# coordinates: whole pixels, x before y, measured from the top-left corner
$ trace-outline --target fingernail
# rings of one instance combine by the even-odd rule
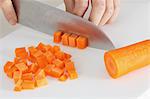
[[[16,20],[12,19],[10,19],[9,22],[10,24],[15,25],[16,24]]]

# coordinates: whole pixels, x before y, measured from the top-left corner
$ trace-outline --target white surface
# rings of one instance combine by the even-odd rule
[[[87,97],[88,98],[93,97],[97,98],[102,97],[112,97],[116,99],[116,97],[123,97],[126,99],[130,97],[134,98],[138,97],[142,97],[150,93],[149,85],[150,71],[150,65],[144,68],[131,73],[127,75],[115,80],[110,78],[107,73],[104,66],[103,57],[104,51],[90,48],[82,51],[82,50],[75,49],[62,46],[63,50],[69,52],[73,55],[73,59],[75,62],[79,75],[79,79],[71,81],[69,80],[64,83],[59,82],[56,80],[49,78],[49,84],[47,87],[41,88],[31,91],[24,91],[20,93],[15,93],[12,91],[13,85],[12,83],[6,76],[3,72],[3,64],[8,60],[12,60],[14,56],[13,51],[16,47],[36,45],[40,42],[44,42],[46,43],[53,44],[50,36],[25,28],[21,28],[16,31],[8,35],[4,38],[0,39],[0,71],[0,75],[2,76],[0,79],[0,96],[11,97],[20,97],[41,96],[39,97],[45,96],[57,98],[65,98],[74,97],[79,98],[77,97],[83,98]],[[115,24],[103,27],[104,30],[114,43],[118,47],[119,47],[140,41],[146,39],[150,39],[150,32],[148,32],[148,12],[147,7],[149,6],[145,3],[138,3],[134,4],[123,4],[121,13],[119,18]]]

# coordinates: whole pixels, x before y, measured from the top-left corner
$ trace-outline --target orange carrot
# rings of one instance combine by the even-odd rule
[[[21,91],[22,89],[22,84],[23,80],[19,79],[15,85],[14,91]]]
[[[50,73],[50,76],[57,78],[59,78],[64,72],[64,70],[57,67],[56,67],[52,68],[52,69]]]
[[[38,64],[34,63],[29,67],[29,72],[34,73],[38,70],[39,66],[38,68]]]
[[[150,40],[147,40],[131,45],[121,48],[109,51],[105,53],[104,57],[106,68],[110,76],[114,78],[117,78],[126,74],[132,71],[143,67],[150,64]]]
[[[63,76],[59,76],[61,77],[57,80],[62,81],[66,81],[68,78],[69,77],[65,74],[61,75]]]
[[[57,59],[53,61],[53,64],[57,67],[63,69],[64,67],[64,62],[58,59]]]
[[[83,36],[79,36],[76,40],[77,46],[77,48],[82,49],[86,48],[88,45],[88,39],[87,38]]]
[[[76,45],[76,40],[78,37],[78,35],[74,34],[73,34],[69,36],[69,46],[74,47],[76,47],[77,43]]]
[[[47,79],[46,78],[46,77],[42,79],[36,79],[36,85],[37,87],[41,87],[47,85],[48,83]]]
[[[34,75],[31,73],[26,73],[22,75],[22,80],[33,80]]]
[[[43,51],[41,52],[46,52],[46,45],[42,43],[39,43],[38,47],[37,45],[37,49]]]
[[[55,58],[55,56],[49,51],[45,52],[44,54],[46,57],[49,64],[52,64],[52,62]]]
[[[21,47],[23,48],[16,48],[15,51],[16,57],[25,58],[27,58],[28,54],[26,51],[25,47]]]
[[[55,66],[54,64],[48,64],[44,69],[46,75],[52,76],[51,75],[52,68],[56,67]]]
[[[64,52],[60,51],[59,51],[55,53],[55,57],[63,61],[66,57]]]
[[[54,33],[54,37],[53,41],[56,43],[60,43],[62,38],[60,37],[64,34],[62,33],[64,32],[58,31]]]
[[[53,48],[53,52],[55,53],[61,50],[60,47],[55,45]]]
[[[69,36],[72,34],[68,33],[64,33],[62,36],[62,44],[65,45],[69,45]]]
[[[35,81],[33,80],[23,80],[22,85],[22,89],[34,89],[35,87]]]
[[[20,78],[21,80],[22,72],[20,71],[15,71],[13,74],[13,78],[15,83],[17,83]]]
[[[42,55],[41,55],[37,57],[36,60],[40,68],[43,68],[47,66],[48,62],[46,56]]]
[[[15,65],[19,71],[24,72],[28,70],[28,66],[26,64],[22,63],[19,63]]]
[[[14,65],[14,63],[9,61],[4,65],[4,72],[7,73],[7,71],[13,67]]]
[[[12,68],[7,71],[7,75],[9,78],[13,78],[13,74],[15,71],[19,71],[18,70],[16,66],[13,66]]]

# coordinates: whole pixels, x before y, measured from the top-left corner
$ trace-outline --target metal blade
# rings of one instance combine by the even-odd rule
[[[89,41],[89,46],[92,47],[106,50],[113,49],[114,47],[113,43],[110,40],[105,34],[102,30],[95,25],[88,21],[79,17],[66,12],[50,6],[50,5],[42,3],[36,0],[14,0],[14,3],[13,1],[18,17],[20,25],[21,24],[29,27],[42,32],[53,35],[53,32],[59,30],[61,30],[67,32],[71,32],[83,35],[84,36],[88,37]]]

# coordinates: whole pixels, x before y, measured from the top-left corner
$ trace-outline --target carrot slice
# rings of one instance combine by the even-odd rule
[[[46,52],[47,48],[46,50],[46,45],[42,43],[39,43],[38,47],[37,45],[37,49],[43,51],[41,52]]]
[[[60,47],[55,45],[53,48],[53,52],[55,53],[61,50]]]
[[[16,66],[13,66],[12,68],[7,71],[7,75],[9,78],[13,78],[13,74],[15,71],[19,71],[18,70]]]
[[[73,34],[69,36],[69,46],[74,47],[76,47],[77,43],[76,45],[76,40],[78,37],[78,35],[74,34]]]
[[[33,80],[23,80],[22,85],[22,89],[34,89],[35,87],[35,81]]]
[[[57,67],[55,67],[51,69],[50,76],[57,78],[58,78],[64,73],[64,69],[61,69]]]
[[[77,48],[82,49],[86,48],[88,45],[88,39],[87,38],[83,36],[79,36],[76,40],[77,46]]]
[[[27,64],[27,59],[23,59],[19,57],[15,57],[14,60],[15,65],[16,64],[19,63],[23,63]]]
[[[32,46],[28,48],[29,52],[31,56],[39,50]]]
[[[78,75],[76,71],[68,71],[69,76],[71,80],[79,78],[78,77]]]
[[[46,78],[46,77],[42,79],[37,79],[36,81],[36,85],[37,87],[41,87],[47,85],[48,83],[47,79]]]
[[[64,67],[64,62],[58,59],[55,59],[53,62],[54,65],[59,68],[63,69]]]
[[[23,48],[16,48],[15,51],[16,57],[25,58],[29,57],[28,56],[28,54],[25,48],[26,47],[21,47]]]
[[[48,63],[46,56],[42,55],[41,55],[37,57],[36,60],[38,64],[39,67],[42,68],[46,67]]]
[[[34,73],[38,70],[39,66],[38,68],[38,64],[34,63],[29,67],[29,72]]]
[[[121,48],[109,51],[105,53],[104,57],[106,68],[110,76],[114,78],[117,78],[126,74],[132,71],[143,67],[150,64],[150,40],[147,40],[131,45]]]
[[[34,78],[35,76],[35,80],[39,80],[45,78],[45,76],[46,78],[45,73],[43,69],[39,69],[35,74]]]
[[[52,76],[51,75],[52,68],[56,67],[55,66],[54,64],[48,64],[44,69],[46,75]]]
[[[68,33],[64,33],[62,36],[62,44],[65,45],[69,45],[69,36],[72,34]]]
[[[44,54],[46,57],[49,64],[52,64],[52,62],[55,58],[55,56],[49,51],[45,52]]]
[[[76,71],[75,66],[74,68],[74,63],[71,61],[67,61],[69,62],[65,62],[65,67],[67,71]]]
[[[66,57],[64,52],[60,51],[59,51],[55,53],[55,57],[63,61]]]
[[[32,73],[26,73],[22,75],[22,80],[33,80],[34,76]]]
[[[20,71],[15,71],[13,74],[13,78],[15,83],[17,83],[20,78],[21,80],[22,74],[22,72]]]
[[[62,33],[64,32],[58,31],[54,33],[54,37],[53,42],[58,43],[60,43],[62,38],[60,37],[64,34]]]
[[[14,91],[21,91],[22,89],[22,84],[23,80],[19,79],[15,85]]]
[[[68,78],[69,77],[65,74],[61,75],[63,76],[59,76],[61,77],[57,80],[62,81],[66,81]]]
[[[13,67],[14,65],[14,63],[9,61],[4,65],[4,72],[7,73],[7,71]]]
[[[26,64],[22,63],[19,63],[15,65],[18,69],[20,71],[24,72],[28,70],[28,66]]]

